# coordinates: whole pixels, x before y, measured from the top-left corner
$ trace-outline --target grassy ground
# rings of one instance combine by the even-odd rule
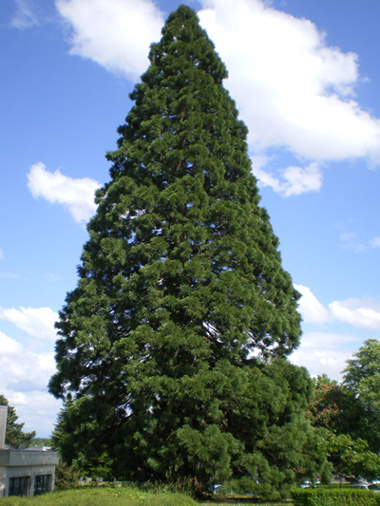
[[[268,502],[264,501],[264,502],[249,500],[249,501],[242,499],[236,499],[232,498],[228,500],[214,501],[198,502],[198,506],[237,506],[246,505],[269,506],[292,506],[293,503],[290,501],[279,501],[281,502],[276,501]]]
[[[257,500],[242,497],[238,498],[217,498],[207,501],[196,501],[187,495],[170,492],[147,492],[135,487],[131,486],[116,488],[115,487],[85,487],[77,489],[64,491],[57,491],[34,497],[14,497],[0,498],[0,506],[223,506],[233,506],[245,504],[257,504],[261,506],[291,506],[291,502],[257,502]]]
[[[221,498],[213,500],[207,501],[198,501],[198,506],[232,506],[243,505],[250,506],[248,505],[267,506],[292,506],[293,504],[291,500],[285,501],[259,501],[256,499],[251,499],[240,497],[231,497],[229,498]]]
[[[124,487],[120,488],[106,487],[89,488],[85,487],[79,489],[53,492],[34,497],[14,497],[0,498],[0,506],[197,506],[196,501],[185,495],[166,492],[159,493],[145,492],[133,487]]]

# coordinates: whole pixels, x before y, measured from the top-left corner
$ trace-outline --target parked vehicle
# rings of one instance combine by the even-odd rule
[[[316,478],[313,484],[311,480],[306,480],[297,486],[301,487],[299,488],[307,488],[312,487],[319,484],[320,482],[321,481],[317,478]]]
[[[358,488],[363,489],[372,490],[373,492],[380,493],[380,487],[378,484],[374,483],[371,483],[361,482],[359,483],[354,483],[350,486],[353,488]]]
[[[208,488],[210,492],[215,493],[222,487],[222,484],[215,483],[211,485]]]

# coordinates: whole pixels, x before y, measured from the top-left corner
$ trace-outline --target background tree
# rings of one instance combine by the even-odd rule
[[[314,396],[308,407],[307,416],[311,424],[316,430],[320,445],[326,453],[326,457],[333,467],[334,472],[342,478],[356,478],[360,477],[371,479],[380,474],[380,459],[377,448],[378,433],[374,429],[367,410],[355,392],[344,384],[339,384],[335,381],[330,380],[326,375],[318,376],[315,385]]]
[[[7,423],[5,440],[5,444],[10,447],[16,449],[30,447],[33,443],[33,439],[37,433],[35,431],[28,433],[23,432],[24,423],[17,423],[18,417],[14,407],[9,405],[9,401],[2,395],[0,393],[0,406],[8,406]]]
[[[51,438],[34,438],[32,444],[33,442],[33,446],[44,447],[51,447],[52,445],[52,443]]]
[[[368,422],[366,413],[360,401],[353,391],[342,384],[328,378],[324,373],[322,376],[318,376],[315,382],[314,394],[312,402],[308,406],[307,416],[310,422],[313,427],[322,427],[327,429],[335,434],[348,434],[354,439],[361,438],[367,440],[368,436]]]
[[[286,490],[297,477],[292,468],[302,466],[310,473],[317,464],[308,460],[305,449],[312,434],[304,413],[313,386],[306,370],[289,364],[285,357],[300,343],[300,317],[296,310],[298,297],[288,273],[282,269],[278,245],[265,210],[259,206],[258,191],[247,153],[245,125],[239,120],[235,105],[222,83],[228,74],[192,9],[181,5],[167,20],[160,43],[151,45],[150,66],[131,95],[135,103],[119,133],[118,150],[109,154],[111,181],[97,192],[98,211],[87,227],[91,238],[84,246],[77,288],[68,295],[57,326],[60,337],[56,346],[57,373],[50,379],[50,392],[66,401],[55,435],[66,461],[90,467],[106,461],[116,477],[174,480],[191,478],[199,487],[230,477],[254,476],[269,487]]]
[[[354,439],[348,434],[337,434],[327,431],[324,442],[328,460],[332,464],[335,473],[341,480],[344,478],[354,480],[361,478],[370,480],[378,476],[380,472],[380,455],[370,451],[368,447],[368,443],[360,438]]]
[[[346,388],[350,390],[364,411],[366,420],[366,439],[369,443],[370,449],[376,453],[380,453],[380,342],[374,339],[368,339],[357,353],[353,354],[353,359],[347,361],[347,366],[344,371],[343,382]]]

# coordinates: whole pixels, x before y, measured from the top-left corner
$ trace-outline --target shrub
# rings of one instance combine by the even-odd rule
[[[371,491],[358,489],[350,489],[346,488],[340,489],[318,488],[313,489],[294,489],[291,494],[295,506],[380,506],[380,494],[377,495]]]
[[[78,487],[79,483],[79,473],[73,466],[69,466],[61,461],[56,468],[55,481],[55,487],[57,490],[61,490]]]

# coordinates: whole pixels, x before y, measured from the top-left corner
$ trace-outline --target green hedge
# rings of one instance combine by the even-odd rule
[[[301,489],[293,490],[291,494],[293,500],[294,506],[380,506],[380,495],[368,490],[358,489],[350,489],[346,488],[340,489],[316,488],[314,489]]]

